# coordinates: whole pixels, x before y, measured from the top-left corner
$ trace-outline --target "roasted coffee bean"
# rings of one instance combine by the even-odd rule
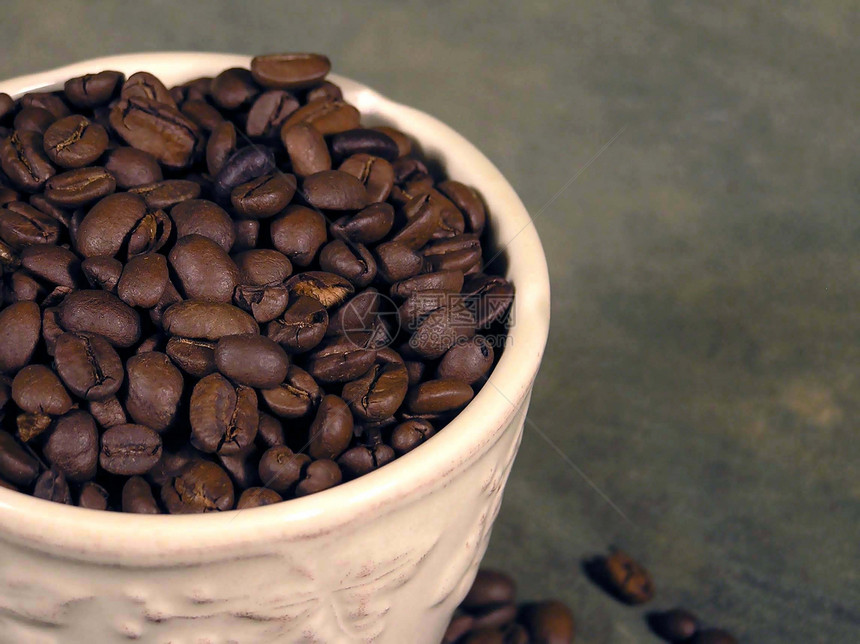
[[[71,493],[67,481],[62,473],[52,469],[48,469],[37,479],[33,492],[35,497],[67,505],[71,505]]]
[[[510,307],[514,293],[513,285],[505,279],[499,276],[477,274],[469,277],[465,282],[462,292],[466,298],[466,302],[475,317],[477,329],[487,329],[492,323],[501,319]]]
[[[18,201],[13,201],[0,208],[0,238],[12,247],[17,249],[36,244],[53,244],[57,242],[61,230],[60,223],[48,215],[25,203]]]
[[[53,203],[63,207],[71,208],[88,204],[114,192],[116,188],[116,182],[112,175],[102,167],[86,167],[72,170],[56,175],[47,180],[44,187],[46,197]]]
[[[433,426],[429,421],[422,419],[411,419],[397,425],[392,432],[391,437],[391,446],[398,457],[407,453],[425,441],[435,433]]]
[[[647,570],[626,553],[620,550],[614,550],[604,561],[606,581],[613,592],[624,601],[630,604],[641,604],[650,600],[654,594],[654,585]]]
[[[427,263],[435,271],[458,270],[464,273],[469,273],[480,265],[482,253],[481,244],[477,237],[472,234],[463,234],[430,243],[421,250]]]
[[[397,158],[406,156],[411,153],[413,144],[409,136],[397,129],[387,126],[377,126],[372,128],[372,129],[383,133],[391,138],[397,146],[398,151]]]
[[[474,189],[459,182],[451,180],[445,180],[438,185],[438,189],[456,205],[465,216],[470,232],[480,236],[483,231],[486,221],[486,211],[483,202],[478,194]]]
[[[299,108],[299,102],[291,93],[281,90],[271,90],[260,94],[255,100],[248,113],[245,130],[249,137],[269,139],[276,138],[279,134],[282,126],[289,116]]]
[[[375,364],[369,371],[359,378],[344,384],[342,396],[356,418],[365,421],[376,421],[392,416],[397,410],[405,399],[408,388],[408,377],[405,367],[402,363],[393,362],[385,364]]]
[[[251,103],[255,96],[260,92],[259,87],[255,84],[251,74],[247,69],[237,68],[230,68],[219,73],[213,80],[211,86],[212,98],[217,105],[225,110],[236,110]]]
[[[393,240],[401,243],[411,249],[416,250],[422,247],[432,238],[434,234],[442,225],[441,206],[430,199],[429,193],[423,193],[408,201],[403,207],[403,213],[407,219],[407,223],[398,231]]]
[[[440,357],[458,342],[465,342],[475,334],[475,323],[471,312],[460,299],[448,295],[444,304],[431,311],[417,323],[412,336],[409,341],[409,346],[420,356],[426,359],[435,359]],[[421,293],[414,295],[410,299],[420,297]]]
[[[231,477],[237,489],[244,489],[255,486],[259,484],[258,472],[257,472],[260,454],[253,443],[249,448],[238,453],[229,455],[219,454],[217,456],[218,461]]]
[[[251,73],[255,81],[265,87],[285,89],[300,89],[313,86],[322,81],[331,69],[331,63],[326,56],[318,54],[271,54],[253,57],[250,65]]]
[[[235,126],[230,121],[224,121],[213,129],[207,142],[205,154],[207,168],[211,176],[217,176],[226,161],[236,150],[237,139]]]
[[[202,379],[196,384],[192,393],[190,404],[191,442],[197,449],[209,453],[235,454],[242,451],[252,444],[257,431],[258,421],[257,397],[253,389],[241,385],[235,388],[226,378],[219,374],[212,374]]]
[[[419,274],[423,270],[424,260],[422,256],[399,241],[392,240],[378,245],[375,250],[378,274],[385,282],[390,283],[399,282]]]
[[[21,411],[29,413],[40,413],[55,416],[63,415],[71,409],[73,403],[67,391],[56,374],[45,365],[33,364],[25,367],[18,372],[12,382],[11,389],[11,396]]]
[[[314,378],[324,383],[345,382],[355,379],[367,371],[376,360],[377,350],[362,345],[369,335],[355,332],[340,336],[336,336],[326,341],[309,355],[307,370]]]
[[[0,430],[0,477],[13,484],[22,487],[29,486],[38,475],[40,470],[38,461],[29,453],[7,432]]]
[[[494,352],[492,347],[483,336],[476,336],[467,341],[454,344],[445,354],[437,367],[436,375],[440,378],[456,378],[472,385],[485,377],[491,368],[494,360]]]
[[[78,506],[83,508],[95,510],[107,510],[109,502],[109,495],[106,489],[98,484],[91,481],[84,484],[81,489],[78,500]]]
[[[42,136],[36,132],[15,130],[0,142],[0,167],[16,187],[27,192],[37,192],[48,179],[57,172],[44,152]]]
[[[297,266],[306,267],[313,261],[319,248],[325,243],[327,236],[325,219],[321,214],[305,207],[292,205],[271,221],[271,235],[273,244],[277,250],[284,254]]]
[[[163,353],[153,351],[132,356],[126,363],[127,379],[126,409],[134,422],[151,428],[158,432],[162,432],[172,426],[176,420],[183,389],[183,378],[181,372],[173,364],[168,356]]]
[[[151,308],[157,305],[165,290],[169,278],[167,262],[164,256],[156,253],[148,253],[132,258],[126,265],[117,284],[117,294],[122,301],[132,307]]]
[[[371,287],[360,292],[333,311],[329,318],[329,323],[326,332],[327,336],[346,334],[368,330],[372,328],[382,307],[381,295],[376,289]]]
[[[236,509],[239,510],[256,507],[260,507],[281,502],[283,499],[275,490],[259,487],[250,487],[244,491],[237,502]]]
[[[371,203],[385,201],[393,188],[394,182],[394,172],[390,163],[383,158],[367,154],[356,154],[346,159],[339,167],[339,171],[353,175],[361,182],[368,194],[368,198]]]
[[[303,469],[312,461],[308,455],[300,453],[296,454],[289,448],[285,446],[274,446],[266,451],[262,456],[259,465],[259,476],[264,486],[284,495],[291,491],[292,487],[301,479]]]
[[[132,75],[126,80],[121,89],[120,94],[120,99],[138,98],[175,107],[177,106],[169,91],[159,79],[150,73],[141,71]]]
[[[306,296],[318,300],[327,310],[343,303],[355,290],[349,281],[337,274],[323,271],[308,271],[296,275],[286,282],[286,286],[292,297]]]
[[[664,612],[654,613],[648,616],[649,623],[653,631],[661,638],[669,642],[677,643],[686,642],[695,635],[699,627],[698,619],[690,612],[682,608],[676,608]]]
[[[474,393],[471,387],[465,382],[452,378],[443,378],[425,382],[418,385],[409,392],[406,400],[409,410],[416,414],[438,414],[458,410],[466,405],[472,398]]]
[[[321,133],[325,135],[333,134],[357,128],[360,123],[360,115],[358,110],[353,106],[341,100],[334,100],[323,98],[311,101],[292,114],[283,125],[282,131],[298,123],[306,123],[313,126]]]
[[[189,338],[216,341],[223,336],[246,333],[259,333],[259,327],[252,317],[247,313],[232,305],[213,302],[185,301],[173,305],[165,311],[162,321],[162,326],[164,331],[173,335]]]
[[[183,102],[180,110],[184,115],[196,124],[199,128],[205,132],[212,132],[224,119],[219,111],[204,100],[200,99],[191,99]]]
[[[326,395],[322,399],[318,407],[315,418],[310,427],[308,452],[315,459],[335,459],[348,447],[353,435],[353,419],[347,404],[342,398],[332,395]]]
[[[423,162],[414,156],[406,156],[398,159],[392,163],[395,173],[395,182],[402,187],[408,184],[428,179],[432,188],[433,181],[429,174],[429,170]]]
[[[235,241],[232,249],[235,253],[256,248],[259,240],[260,230],[260,221],[252,219],[234,220],[234,227]]]
[[[51,161],[64,168],[80,168],[96,161],[107,149],[109,140],[107,132],[101,125],[92,122],[80,115],[71,115],[52,123],[50,127],[45,131],[43,141],[44,149]]]
[[[259,414],[258,430],[256,438],[258,444],[268,448],[277,445],[284,445],[286,441],[284,430],[280,421],[273,416],[261,411]],[[262,392],[265,398],[265,390]]]
[[[75,410],[57,419],[49,434],[43,449],[45,457],[53,469],[62,473],[69,482],[83,482],[92,479],[96,473],[99,454],[99,437],[93,417],[85,411]]]
[[[346,215],[331,224],[331,232],[333,237],[363,244],[373,244],[384,238],[392,229],[394,221],[394,208],[388,203],[375,203],[353,215]]]
[[[0,373],[14,373],[26,365],[30,360],[34,352],[39,338],[41,327],[41,317],[38,305],[33,302],[21,301],[10,305],[0,311]]]
[[[696,633],[690,641],[690,644],[737,644],[737,639],[731,634],[724,630],[715,628],[702,630]]]
[[[266,403],[273,413],[284,418],[300,418],[308,415],[319,403],[322,397],[322,391],[312,376],[304,370],[294,365],[290,365],[285,381],[274,388],[261,390],[261,394]]]
[[[289,359],[281,346],[267,337],[255,334],[223,336],[217,343],[215,351],[215,362],[219,371],[233,381],[239,384],[262,389],[269,389],[277,386],[285,379],[289,365]]]
[[[238,149],[225,160],[215,179],[214,188],[214,193],[218,199],[227,201],[234,188],[272,172],[276,169],[273,151],[269,147],[255,145]]]
[[[479,570],[469,591],[461,603],[461,607],[469,611],[479,611],[491,606],[514,603],[516,599],[516,583],[510,576],[501,571],[486,569]]]
[[[2,122],[7,116],[11,115],[15,108],[15,101],[8,94],[0,92],[0,122]]]
[[[53,114],[57,120],[69,115],[70,111],[57,92],[46,92],[29,92],[20,97],[19,101],[21,108],[32,107],[39,107],[47,110]]]
[[[296,485],[295,492],[297,497],[305,496],[316,493],[335,486],[341,483],[342,479],[342,473],[338,465],[334,461],[326,459],[312,461],[306,468],[304,478]]]
[[[392,461],[395,457],[394,450],[386,444],[380,444],[371,448],[361,445],[349,449],[338,458],[337,462],[347,479],[356,478],[375,470]]]
[[[111,292],[115,292],[118,283],[123,271],[123,264],[111,256],[96,256],[85,259],[81,264],[82,273],[93,288],[99,288]]]
[[[526,627],[531,641],[549,644],[569,644],[574,641],[575,627],[573,616],[569,608],[561,602],[556,600],[527,604],[521,608],[518,619]]]
[[[289,156],[293,171],[298,176],[303,178],[319,172],[331,170],[332,164],[330,153],[322,134],[314,127],[307,123],[299,123],[281,130],[282,142]]]
[[[341,240],[333,240],[322,248],[319,259],[320,267],[325,271],[339,275],[346,278],[357,288],[362,288],[370,284],[376,276],[376,263],[370,251],[363,245],[354,243],[349,245]]]
[[[169,480],[161,489],[161,498],[167,511],[172,514],[186,514],[225,511],[233,509],[234,503],[234,487],[226,471],[216,464],[207,461],[197,460],[189,463],[174,477]]]
[[[255,249],[238,254],[233,258],[240,272],[240,283],[252,286],[263,286],[283,283],[292,273],[292,264],[285,255],[272,249]]]
[[[148,208],[155,210],[168,209],[182,202],[200,197],[201,189],[200,184],[194,181],[177,179],[169,179],[130,188],[131,193],[140,195],[144,200]]]
[[[237,186],[232,190],[230,198],[234,210],[242,217],[254,219],[261,219],[270,217],[282,211],[289,203],[292,198],[296,188],[295,176],[278,172],[273,174],[267,174]]]
[[[198,378],[204,377],[217,371],[214,356],[215,342],[183,338],[174,336],[168,341],[165,351],[175,364],[188,374]]]
[[[123,512],[141,514],[159,514],[160,511],[153,495],[152,490],[148,482],[140,476],[132,476],[127,480],[123,486],[121,496],[121,506]]]
[[[365,154],[375,156],[390,161],[397,159],[399,155],[399,150],[395,141],[385,133],[372,129],[358,128],[334,134],[331,139],[331,148],[334,155],[342,159],[358,154]]]
[[[46,432],[54,420],[48,415],[38,413],[34,414],[25,413],[17,416],[16,420],[18,438],[27,443],[40,436]]]
[[[20,132],[33,132],[43,136],[55,120],[55,116],[49,111],[43,108],[37,107],[25,107],[15,115],[13,122],[13,128]]]
[[[11,302],[32,301],[34,302],[41,299],[46,296],[46,289],[39,282],[29,275],[26,271],[19,270],[12,273],[9,279],[7,301]]]
[[[161,455],[162,445],[161,437],[152,429],[143,425],[132,424],[116,425],[106,430],[101,438],[101,449],[99,460],[101,467],[109,473],[123,475],[137,475],[144,474],[152,468],[158,461]]]
[[[320,209],[337,210],[357,210],[365,207],[370,203],[368,194],[363,184],[355,177],[348,173],[334,170],[326,170],[306,177],[302,183],[303,197],[313,206]]]
[[[113,345],[126,348],[136,343],[140,337],[141,328],[139,314],[113,294],[98,290],[83,290],[70,293],[58,307],[58,322],[67,331],[99,334],[107,339]]]
[[[426,370],[426,366],[425,363],[417,360],[408,360],[403,364],[405,364],[409,378],[409,385],[413,386],[422,381]]]
[[[125,76],[119,71],[103,71],[95,74],[88,74],[70,79],[64,83],[64,94],[67,100],[74,106],[80,108],[91,108],[106,104],[109,102],[123,82]]]
[[[436,291],[446,293],[459,293],[463,285],[464,279],[463,272],[456,270],[441,271],[421,274],[396,283],[391,285],[390,292],[392,296],[406,299],[414,293],[425,291]]]
[[[88,402],[88,409],[98,425],[104,429],[117,425],[126,424],[127,420],[126,414],[122,405],[115,396],[111,396],[102,400],[93,400]]]
[[[149,211],[143,198],[133,193],[120,193],[107,196],[96,203],[79,224],[75,236],[76,251],[85,258],[99,256],[117,256],[124,247],[128,257],[147,252],[158,250],[166,241],[172,229],[172,225],[162,211]]]
[[[227,303],[232,301],[234,289],[239,282],[239,270],[225,250],[214,241],[201,235],[193,234],[179,238],[169,253],[170,266],[178,278],[178,286],[188,299],[206,302],[218,302]]]
[[[108,152],[105,162],[105,169],[114,177],[118,188],[124,190],[156,183],[163,180],[162,170],[154,156],[137,148],[121,146]]]
[[[200,140],[200,132],[197,126],[174,106],[148,98],[137,96],[131,96],[120,101],[110,111],[110,123],[116,133],[129,145],[150,154],[166,167],[178,169],[186,167],[193,162]]]
[[[152,484],[160,487],[165,485],[172,479],[179,475],[185,467],[191,463],[204,460],[204,455],[186,442],[184,445],[175,451],[163,450],[161,457],[158,462],[145,476],[146,480]]]
[[[119,389],[124,379],[124,372],[121,360],[109,342],[102,336],[85,333],[64,333],[57,338],[55,346],[54,363],[57,371],[63,382],[73,394],[88,400],[103,400],[115,394]]]
[[[324,81],[307,91],[306,98],[307,102],[310,102],[318,100],[343,100],[343,95],[339,86],[327,80]]]
[[[285,286],[279,284],[267,286],[252,286],[240,285],[236,287],[233,299],[234,303],[241,308],[252,313],[255,320],[260,323],[271,322],[284,312],[289,301],[289,294]]]
[[[77,285],[80,275],[80,260],[72,251],[60,246],[41,244],[25,247],[21,252],[21,266],[28,271],[31,275],[51,284],[72,288]]]
[[[7,186],[0,183],[0,206],[5,206],[8,204],[21,199],[21,194],[12,188]]]
[[[235,234],[233,222],[225,210],[213,202],[202,199],[191,199],[180,202],[171,208],[170,214],[175,226],[177,240],[189,235],[201,235],[207,237],[229,252],[233,245],[235,238]]]

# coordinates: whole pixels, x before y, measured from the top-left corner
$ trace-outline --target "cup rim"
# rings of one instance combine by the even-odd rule
[[[341,86],[347,99],[364,114],[366,110],[412,135],[427,153],[443,157],[453,178],[476,186],[487,203],[492,226],[507,255],[508,273],[517,290],[513,304],[514,326],[509,330],[506,348],[487,381],[472,401],[446,426],[425,443],[378,470],[320,493],[264,507],[198,515],[142,515],[99,511],[63,505],[0,488],[0,527],[3,537],[32,547],[71,546],[82,556],[154,556],[165,551],[192,550],[225,543],[270,537],[296,538],[328,532],[340,525],[385,511],[407,497],[424,494],[492,445],[527,399],[547,342],[549,320],[549,278],[545,255],[531,218],[511,185],[487,157],[461,135],[431,115],[389,99],[363,84],[332,73],[328,78]],[[12,94],[59,87],[67,78],[113,68],[128,74],[144,69],[172,83],[251,63],[251,56],[218,53],[177,51],[127,54],[96,58],[0,82],[0,91]]]

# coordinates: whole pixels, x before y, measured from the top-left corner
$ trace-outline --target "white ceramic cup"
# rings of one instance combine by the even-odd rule
[[[440,160],[452,178],[477,187],[488,205],[492,242],[504,252],[507,275],[516,287],[508,345],[485,387],[453,421],[427,443],[373,473],[315,495],[256,509],[194,516],[146,516],[94,511],[56,504],[0,488],[0,641],[18,644],[140,642],[165,643],[375,642],[387,644],[438,644],[453,611],[468,590],[483,555],[521,437],[532,385],[544,350],[549,325],[549,283],[544,253],[527,211],[508,182],[486,157],[455,131],[423,112],[391,101],[358,82],[331,75],[368,124],[389,124],[413,135],[427,154]],[[65,79],[106,69],[152,72],[170,86],[199,76],[214,75],[225,68],[249,65],[250,57],[209,53],[168,52],[111,56],[0,82],[0,91],[15,96],[28,91],[60,88]]]

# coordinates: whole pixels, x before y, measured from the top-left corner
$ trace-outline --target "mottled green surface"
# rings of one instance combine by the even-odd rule
[[[579,571],[579,560],[615,542],[649,565],[660,591],[654,607],[682,603],[753,642],[860,642],[860,447],[856,426],[860,410],[860,164],[858,11],[846,0],[808,2],[630,3],[589,0],[576,3],[381,2],[356,4],[249,2],[86,2],[86,7],[53,1],[0,4],[0,76],[5,77],[95,55],[141,50],[188,49],[232,51],[318,50],[330,53],[337,70],[438,116],[475,142],[507,175],[534,214],[550,260],[554,294],[551,347],[536,386],[530,422],[488,555],[488,562],[515,570],[525,596],[561,595],[576,608],[581,642],[650,642],[640,610],[620,606],[592,587]],[[544,432],[618,508],[618,513],[546,444]],[[544,205],[623,127],[620,137],[544,210]]]

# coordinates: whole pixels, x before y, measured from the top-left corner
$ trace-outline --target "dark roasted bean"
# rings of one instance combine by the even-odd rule
[[[227,200],[234,188],[262,176],[270,173],[276,169],[273,151],[269,147],[255,145],[240,148],[225,160],[215,179],[214,192],[217,198],[221,200]]]
[[[256,485],[260,482],[257,471],[260,455],[253,444],[246,449],[235,454],[218,454],[217,459],[220,464],[229,474],[238,489],[245,489]]]
[[[424,266],[424,260],[422,256],[402,243],[392,240],[381,244],[375,248],[378,274],[387,283],[399,282],[419,274]]]
[[[295,491],[296,497],[301,497],[316,493],[335,486],[341,483],[342,479],[342,473],[338,465],[334,461],[326,459],[312,461],[306,468],[304,477],[296,486]]]
[[[78,499],[78,506],[83,508],[97,510],[107,510],[109,502],[109,495],[105,488],[98,484],[91,481],[86,483],[82,487]]]
[[[654,594],[654,585],[648,572],[644,567],[623,551],[615,549],[603,562],[606,581],[612,591],[621,599],[630,604],[641,604],[650,600]]]
[[[12,382],[11,389],[11,396],[21,411],[29,413],[40,413],[55,416],[63,415],[72,408],[72,401],[67,391],[56,374],[45,365],[33,364],[25,367],[18,372]]]
[[[324,307],[317,299],[306,296],[299,296],[294,299],[280,318],[271,321],[266,330],[267,336],[291,352],[295,353],[308,351],[320,343],[325,335],[328,323],[328,316]]]
[[[408,155],[411,153],[413,144],[411,139],[403,132],[394,128],[386,126],[377,126],[372,128],[373,129],[387,135],[394,141],[397,146],[398,152],[397,157],[403,157]]]
[[[163,432],[175,423],[183,390],[183,380],[181,372],[173,364],[168,356],[163,353],[153,351],[132,356],[126,363],[127,379],[126,410],[135,423],[145,425],[158,432]]]
[[[95,162],[105,151],[108,145],[108,135],[106,131],[101,125],[92,122],[80,115],[72,115],[53,122],[45,132],[43,141],[44,149],[51,161],[64,168],[79,168]]]
[[[463,272],[456,270],[441,271],[421,274],[396,283],[391,285],[390,291],[392,296],[406,299],[414,293],[425,291],[436,291],[446,293],[459,293],[463,285],[464,279]]]
[[[237,68],[230,68],[219,73],[213,80],[211,86],[212,99],[221,108],[227,110],[236,110],[251,103],[260,90],[254,82],[250,73],[247,69]]]
[[[326,335],[332,335],[347,334],[358,331],[364,331],[371,328],[381,310],[381,295],[376,289],[371,287],[360,292],[333,311],[329,318],[329,323]]]
[[[331,224],[331,232],[333,237],[352,241],[356,243],[373,244],[384,238],[392,229],[394,221],[394,209],[389,203],[375,203],[353,215],[346,215]]]
[[[352,448],[343,453],[336,461],[347,478],[356,478],[375,470],[392,461],[395,457],[394,449],[384,444],[379,444],[371,448],[361,445]]]
[[[241,385],[236,388],[220,374],[212,374],[200,380],[195,386],[191,396],[189,416],[192,430],[191,441],[194,446],[202,451],[210,453],[235,454],[244,450],[253,443],[259,421],[256,395],[253,389]]]
[[[251,137],[268,139],[277,138],[283,124],[291,114],[299,108],[299,102],[291,93],[281,90],[271,90],[260,94],[255,100],[248,113],[245,129],[246,133]]]
[[[258,431],[256,437],[258,444],[265,446],[267,448],[285,444],[286,439],[283,427],[281,423],[278,419],[271,415],[261,411],[259,415]],[[265,389],[262,393],[265,399]]]
[[[429,421],[422,419],[411,419],[399,424],[392,430],[391,441],[391,446],[396,454],[400,456],[410,451],[425,441],[436,432]]]
[[[301,368],[291,364],[285,381],[275,388],[262,390],[261,393],[265,401],[274,414],[284,418],[299,418],[307,415],[318,405],[322,395],[322,391],[312,376]]]
[[[12,436],[4,431],[0,430],[0,477],[15,485],[23,487],[29,486],[39,474],[39,465],[37,460],[16,442]]]
[[[111,396],[102,400],[93,400],[88,402],[88,409],[90,413],[94,418],[98,425],[105,429],[113,426],[127,423],[127,418],[123,406],[115,396]]]
[[[303,196],[314,207],[331,210],[356,210],[366,207],[370,202],[368,194],[363,184],[355,177],[349,173],[333,170],[326,170],[306,177],[302,183]]]
[[[435,271],[458,270],[464,273],[468,273],[480,266],[482,251],[480,242],[475,234],[462,234],[430,243],[421,250],[427,263]]]
[[[486,212],[483,202],[478,194],[474,189],[459,182],[451,180],[445,180],[438,185],[438,189],[456,205],[465,216],[470,232],[479,235],[483,232],[486,220]]]
[[[176,105],[169,91],[159,79],[150,73],[141,71],[132,75],[126,80],[121,89],[120,94],[121,99],[139,98],[176,107]]]
[[[52,123],[56,120],[54,115],[49,111],[43,108],[30,106],[22,108],[15,117],[13,123],[13,128],[20,132],[33,132],[42,135],[48,130]]]
[[[201,235],[191,234],[179,238],[169,253],[170,265],[178,279],[178,286],[188,299],[210,302],[231,302],[235,288],[239,281],[239,270],[225,250],[214,241]]]
[[[313,86],[322,81],[331,69],[331,63],[326,56],[318,54],[272,54],[253,57],[250,68],[252,76],[262,86],[286,89],[300,89]]]
[[[236,383],[262,389],[269,389],[277,386],[285,379],[289,365],[289,359],[281,346],[267,337],[255,334],[223,336],[218,342],[215,351],[215,362],[219,371]]]
[[[289,448],[285,446],[274,446],[266,451],[261,458],[259,465],[259,477],[264,486],[273,490],[283,495],[288,493],[301,477],[303,469],[311,462],[310,457],[303,453],[296,454]]]
[[[456,378],[471,385],[485,377],[491,368],[494,360],[494,352],[492,347],[483,336],[476,336],[464,342],[455,343],[445,354],[437,367],[436,375],[440,378]]]
[[[368,200],[372,203],[385,201],[389,195],[394,185],[394,172],[390,163],[381,157],[360,153],[346,159],[339,167],[339,171],[353,175],[363,184],[368,195]]]
[[[150,154],[132,147],[117,147],[107,154],[105,162],[105,169],[113,175],[116,181],[117,187],[124,190],[156,183],[162,181],[163,177],[162,171],[156,159]]]
[[[110,123],[118,135],[131,146],[153,155],[160,163],[170,168],[185,168],[193,162],[200,140],[200,132],[197,126],[174,106],[148,98],[137,96],[131,96],[123,99],[114,106],[110,114]]]
[[[133,307],[152,308],[159,302],[166,288],[169,276],[167,262],[163,255],[154,253],[135,256],[126,265],[117,284],[117,295],[127,304]]]
[[[21,266],[32,275],[52,284],[72,288],[76,286],[80,276],[80,260],[72,251],[60,246],[40,244],[24,248],[21,253]]]
[[[25,203],[18,201],[13,201],[0,208],[0,238],[12,247],[19,249],[35,244],[52,244],[57,242],[61,230],[60,223],[50,216]]]
[[[189,463],[174,477],[169,480],[161,489],[161,498],[168,512],[172,514],[183,514],[225,511],[233,509],[234,503],[234,487],[226,471],[216,464],[207,461],[197,460]]]
[[[232,190],[230,198],[234,210],[242,217],[254,219],[261,219],[270,217],[282,211],[289,203],[292,198],[296,188],[295,176],[278,172],[273,174],[267,174],[237,186]]]
[[[525,605],[521,608],[518,619],[526,628],[531,641],[548,644],[569,644],[574,641],[575,627],[573,616],[569,608],[561,602],[556,600],[550,600]]]
[[[289,300],[289,294],[285,286],[277,284],[266,286],[253,286],[239,285],[234,292],[233,300],[236,305],[245,310],[251,312],[255,320],[260,323],[271,322],[284,312]]]
[[[408,386],[408,376],[403,363],[392,362],[384,364],[376,364],[366,373],[359,378],[345,384],[341,395],[350,408],[355,417],[361,421],[376,421],[392,416],[400,406],[406,397]]]
[[[207,142],[205,153],[207,168],[211,176],[217,176],[227,159],[235,152],[237,140],[235,126],[229,121],[224,121],[213,129]]]
[[[347,279],[357,288],[362,288],[368,286],[376,276],[377,269],[375,260],[370,252],[364,245],[357,243],[348,244],[338,239],[330,242],[321,249],[319,259],[320,267],[325,271],[337,274]]]
[[[0,311],[0,373],[12,373],[16,372],[27,364],[32,356],[40,336],[41,324],[41,317],[38,305],[33,302],[21,301],[10,305]]]
[[[32,107],[39,107],[47,110],[53,114],[56,119],[67,116],[70,112],[68,108],[57,93],[47,92],[29,92],[20,97],[19,101],[21,108]]]
[[[52,469],[48,469],[37,479],[33,492],[35,497],[67,505],[71,505],[71,493],[67,481],[62,473]]]
[[[114,95],[118,87],[122,85],[125,76],[120,72],[116,71],[104,71],[94,74],[89,74],[70,79],[64,83],[64,93],[67,100],[77,108],[91,108],[107,104]]]
[[[393,161],[400,156],[398,147],[395,141],[385,133],[378,130],[357,128],[332,135],[331,148],[334,155],[342,159],[358,154],[365,154],[383,158],[388,161]]]
[[[68,481],[83,482],[91,479],[96,475],[99,452],[99,437],[93,417],[85,411],[75,410],[57,419],[47,438],[43,450],[44,455],[50,465],[63,474]]]
[[[238,254],[233,258],[240,272],[240,283],[255,286],[262,286],[282,283],[289,277],[292,271],[292,264],[285,255],[272,249],[255,249]]]
[[[226,251],[231,251],[235,238],[235,232],[232,220],[225,210],[213,202],[202,199],[191,199],[180,202],[171,208],[170,215],[175,225],[177,239],[193,234],[205,236],[214,241]]]
[[[440,357],[456,343],[466,341],[475,334],[475,322],[470,309],[466,307],[461,298],[448,294],[440,294],[444,297],[441,304],[435,307],[409,327],[413,332],[409,345],[418,355],[426,359],[435,359]],[[414,300],[433,300],[434,293],[430,292],[417,293],[410,297],[401,309],[401,320],[407,325],[410,321],[403,309],[408,309]]]
[[[71,170],[54,176],[47,180],[44,187],[46,198],[58,206],[71,208],[85,205],[114,192],[116,188],[116,183],[113,177],[106,169],[99,167],[85,167]]]
[[[468,277],[462,291],[466,299],[466,303],[472,311],[476,321],[476,327],[480,329],[487,329],[494,322],[502,318],[510,306],[514,293],[513,285],[505,279],[499,276],[478,274]]]
[[[133,345],[140,337],[140,319],[138,313],[114,295],[101,290],[81,290],[70,293],[58,307],[58,321],[63,328],[68,331],[94,333],[102,335],[110,342],[116,346],[127,348]]]
[[[699,627],[698,619],[690,612],[682,608],[675,608],[664,612],[650,614],[647,619],[653,631],[661,638],[669,642],[675,643],[686,642],[695,635]]]
[[[157,250],[164,244],[172,229],[172,225],[162,211],[149,211],[142,197],[131,193],[120,193],[107,196],[94,205],[84,217],[77,229],[75,237],[75,244],[77,252],[84,257],[105,256],[115,256],[120,253],[121,249],[126,248],[129,257],[145,252]],[[164,223],[170,224],[168,229]]]
[[[271,489],[256,487],[250,487],[243,492],[238,501],[236,507],[238,510],[269,505],[281,502],[283,499],[278,493]]]
[[[277,250],[284,254],[296,265],[302,267],[308,266],[314,259],[318,250],[325,242],[327,238],[326,224],[323,216],[319,213],[306,207],[293,205],[288,208],[271,222],[271,235],[273,244]]]
[[[121,262],[110,256],[96,256],[85,259],[81,264],[81,268],[83,273],[90,285],[94,288],[100,288],[110,292],[114,292],[121,277],[123,270],[123,266]]]
[[[101,447],[99,462],[103,469],[113,474],[128,475],[137,475],[146,473],[157,463],[161,455],[162,446],[161,437],[152,429],[142,425],[132,424],[116,425],[106,430],[101,438]]]
[[[203,131],[210,132],[214,130],[224,119],[218,110],[204,100],[198,99],[192,99],[184,102],[181,107],[180,111]]]
[[[211,302],[186,301],[175,304],[166,310],[162,322],[163,330],[168,333],[182,337],[216,341],[226,335],[259,332],[259,327],[250,315],[238,308],[228,304]]]
[[[478,611],[493,606],[513,603],[516,598],[516,584],[510,576],[502,572],[488,569],[480,569],[468,593],[461,603],[461,607],[469,611]]]
[[[433,414],[444,413],[458,410],[466,405],[472,398],[474,393],[471,387],[465,382],[451,378],[444,378],[429,381],[419,384],[410,391],[406,400],[409,410],[416,414]]]
[[[332,395],[326,395],[322,399],[318,407],[316,415],[309,429],[310,436],[308,450],[310,455],[315,459],[335,459],[348,447],[353,435],[353,420],[349,408],[342,398]]]
[[[234,225],[235,241],[232,249],[235,253],[256,248],[259,240],[260,230],[260,224],[258,220],[252,219],[242,219],[233,221]]]
[[[303,178],[322,171],[331,170],[332,164],[330,153],[322,134],[314,127],[307,123],[299,123],[281,130],[282,142],[289,156],[293,171],[296,175]]]
[[[26,192],[37,192],[56,171],[44,153],[42,136],[36,132],[16,130],[0,142],[0,167],[15,186]]]
[[[316,379],[325,383],[344,382],[355,379],[367,371],[376,360],[376,350],[363,345],[361,341],[365,340],[365,334],[353,333],[333,337],[314,350],[309,356],[307,367],[309,373]]]
[[[325,80],[314,87],[307,92],[306,97],[307,102],[310,102],[320,100],[343,100],[343,95],[339,86],[327,80]]]
[[[153,495],[152,490],[148,482],[140,476],[132,476],[127,480],[123,486],[121,496],[121,506],[123,512],[141,514],[159,514],[160,511]]]
[[[197,378],[202,378],[217,371],[214,356],[215,343],[203,340],[188,339],[174,336],[168,342],[165,350],[167,354],[183,371]]]
[[[201,186],[196,182],[188,180],[174,179],[170,179],[148,184],[136,186],[130,189],[131,193],[141,195],[149,209],[168,209],[184,201],[197,198],[201,192]]]
[[[59,376],[72,393],[88,400],[102,400],[114,395],[119,389],[124,379],[124,372],[122,363],[116,352],[107,340],[101,336],[84,333],[64,333],[56,339],[54,362]]]
[[[311,101],[292,114],[284,124],[282,131],[298,123],[306,123],[311,125],[324,135],[334,134],[356,128],[360,123],[360,114],[355,107],[341,100],[324,98]]]

